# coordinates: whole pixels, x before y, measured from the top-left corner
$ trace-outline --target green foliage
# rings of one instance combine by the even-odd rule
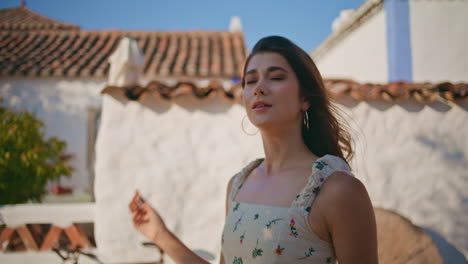
[[[55,137],[45,140],[42,130],[44,124],[30,113],[26,111],[16,113],[0,106],[0,204],[11,204],[27,202],[28,200],[40,202],[45,192],[45,185],[48,181],[57,180],[62,176],[70,176],[72,172],[73,168],[69,166],[68,161],[71,156],[64,153],[66,146],[66,142],[62,141]]]

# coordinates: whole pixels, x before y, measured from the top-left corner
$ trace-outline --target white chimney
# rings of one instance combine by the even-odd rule
[[[231,19],[229,28],[230,32],[241,32],[242,30],[242,26],[240,17],[236,16],[233,16]]]
[[[120,42],[117,48],[109,58],[110,65],[110,69],[108,79],[108,86],[119,86],[124,87],[138,84],[140,80],[141,69],[143,65],[144,59],[143,55],[140,49],[139,49],[137,41],[131,38],[127,37],[123,37]]]

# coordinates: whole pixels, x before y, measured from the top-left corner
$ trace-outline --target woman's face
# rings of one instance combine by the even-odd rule
[[[288,126],[296,124],[302,121],[303,116],[301,111],[305,111],[308,107],[308,103],[300,99],[299,83],[295,73],[284,57],[278,53],[268,52],[255,54],[250,60],[245,70],[243,98],[249,120],[256,126],[261,129],[272,127]]]

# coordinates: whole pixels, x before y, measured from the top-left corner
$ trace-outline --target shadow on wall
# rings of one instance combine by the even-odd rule
[[[427,147],[440,154],[443,160],[449,162],[454,166],[460,166],[468,169],[468,162],[464,155],[463,151],[460,146],[456,141],[452,141],[448,135],[432,132],[432,134],[425,135],[421,134],[415,136],[416,141]]]
[[[429,228],[425,227],[422,227],[422,231],[423,230],[431,237],[433,241],[436,245],[439,252],[444,262],[448,264],[453,263],[460,263],[460,264],[464,263],[468,263],[466,259],[463,254],[447,241],[440,235],[434,231]]]

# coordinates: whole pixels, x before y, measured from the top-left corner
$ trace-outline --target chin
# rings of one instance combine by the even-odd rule
[[[280,125],[281,124],[277,121],[279,120],[273,120],[265,118],[258,118],[257,120],[253,120],[252,123],[255,126],[259,129],[261,130],[265,129],[269,129]]]

